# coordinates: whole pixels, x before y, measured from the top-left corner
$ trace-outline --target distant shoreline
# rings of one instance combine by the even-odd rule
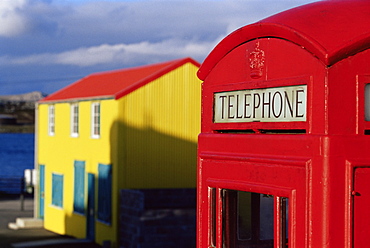
[[[34,133],[34,129],[35,129],[34,125],[0,125],[0,133]]]

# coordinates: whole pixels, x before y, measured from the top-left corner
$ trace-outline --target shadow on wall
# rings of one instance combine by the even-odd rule
[[[120,247],[152,247],[170,248],[174,247],[185,248],[195,247],[196,239],[196,179],[197,143],[159,132],[150,127],[146,127],[142,129],[135,128],[116,122],[113,130],[111,139],[117,146],[116,152],[111,153],[117,155],[116,161],[120,161],[118,181],[119,187],[119,222],[118,226],[119,230],[118,241]]]
[[[120,167],[116,170],[119,174],[119,188],[196,188],[196,182],[197,143],[193,142],[156,131],[150,127],[139,129],[131,127],[116,121],[111,131],[112,159]]]
[[[65,215],[65,226],[67,234],[76,233],[81,236],[94,239],[98,237],[103,238],[103,240],[112,240],[111,246],[115,248],[119,240],[120,216],[123,216],[120,212],[120,189],[193,189],[192,194],[195,198],[196,178],[196,167],[197,143],[159,132],[149,127],[141,129],[131,127],[117,121],[111,126],[110,137],[110,148],[102,149],[102,152],[110,152],[112,176],[111,224],[105,225],[96,220],[99,206],[98,184],[99,184],[98,176],[87,172],[85,187],[85,214],[73,214],[69,216]],[[195,203],[189,210],[189,206],[177,206],[177,209],[187,209],[182,217],[190,218],[191,224],[195,223]],[[184,231],[195,235],[195,227]],[[158,201],[163,201],[163,199],[158,198]],[[171,218],[167,218],[164,220],[171,220]],[[73,195],[73,191],[68,193]]]

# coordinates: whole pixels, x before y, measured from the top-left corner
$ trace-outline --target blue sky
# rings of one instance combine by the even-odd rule
[[[19,94],[34,91],[40,91],[49,94],[91,73],[154,63],[185,57],[191,57],[201,62],[221,39],[236,29],[287,9],[315,1],[315,0],[179,0],[16,0],[0,0],[0,95]]]

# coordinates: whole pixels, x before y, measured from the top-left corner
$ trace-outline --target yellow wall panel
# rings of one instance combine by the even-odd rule
[[[196,187],[196,161],[197,137],[200,131],[200,105],[201,83],[196,77],[197,67],[189,63],[170,72],[124,97],[120,101],[120,108],[124,110],[119,124],[124,134],[124,143],[129,145],[122,145],[123,153],[127,155],[124,159],[124,168],[125,188],[169,188]]]
[[[91,137],[91,101],[83,101],[79,102],[79,133],[78,137],[71,137],[70,112],[70,107],[71,103],[55,103],[55,136],[49,136],[48,131],[48,104],[40,104],[38,107],[38,129],[37,140],[38,144],[37,163],[45,165],[45,214],[44,222],[45,228],[54,232],[61,234],[73,235],[74,237],[84,238],[86,234],[86,218],[79,214],[73,213],[74,181],[74,161],[78,160],[85,161],[85,172],[97,175],[98,163],[112,164],[113,171],[117,170],[113,161],[117,155],[114,154],[114,145],[112,142],[113,124],[117,118],[117,105],[114,99],[100,101],[101,107],[101,114],[105,117],[101,119],[101,133],[100,138],[96,139]],[[64,179],[63,186],[63,209],[51,205],[52,173],[62,174]],[[117,224],[117,200],[114,198],[112,225],[108,227],[102,225],[99,231],[99,224],[96,225],[96,231],[105,235],[108,239],[115,240],[115,231]],[[113,185],[113,194],[118,195],[118,187]],[[113,179],[113,184],[118,182]]]

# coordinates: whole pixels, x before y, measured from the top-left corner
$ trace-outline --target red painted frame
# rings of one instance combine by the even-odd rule
[[[365,120],[365,85],[370,83],[370,69],[368,65],[370,58],[370,2],[365,0],[334,0],[318,2],[287,11],[235,31],[218,44],[201,66],[197,76],[204,81],[202,95],[202,132],[199,136],[198,153],[198,235],[197,248],[209,247],[209,188],[215,188],[219,191],[224,188],[277,195],[275,210],[275,247],[279,247],[279,225],[278,203],[279,197],[288,197],[290,202],[289,213],[289,246],[294,248],[339,247],[353,248],[354,229],[353,204],[354,170],[358,167],[370,167],[370,122]],[[297,85],[307,85],[307,117],[305,122],[285,122],[213,123],[214,93],[219,92]],[[217,237],[217,248],[222,244],[222,200],[218,196],[216,213]],[[250,59],[251,51],[263,50],[263,61],[259,74],[253,74]],[[259,129],[268,133],[259,133]]]

